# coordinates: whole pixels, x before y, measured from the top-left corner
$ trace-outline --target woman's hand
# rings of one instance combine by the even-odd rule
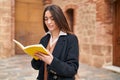
[[[43,53],[39,52],[35,53],[35,56],[39,58],[39,59],[43,61],[47,64],[50,65],[53,59],[53,55],[48,51],[48,54],[47,55]]]

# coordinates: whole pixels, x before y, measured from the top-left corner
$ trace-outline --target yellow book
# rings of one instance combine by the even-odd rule
[[[32,45],[24,46],[19,42],[17,40],[13,39],[14,42],[26,53],[31,56],[35,59],[38,60],[39,58],[33,55],[37,52],[41,52],[45,54],[48,54],[47,51],[42,44],[36,44]]]

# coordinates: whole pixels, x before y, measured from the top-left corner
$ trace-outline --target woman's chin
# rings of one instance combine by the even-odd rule
[[[49,29],[50,32],[55,30],[53,29]]]

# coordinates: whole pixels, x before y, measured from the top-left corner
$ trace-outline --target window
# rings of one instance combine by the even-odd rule
[[[73,9],[69,9],[66,11],[68,23],[70,27],[70,28],[72,31],[73,33],[74,29],[73,31],[74,21],[74,10]]]

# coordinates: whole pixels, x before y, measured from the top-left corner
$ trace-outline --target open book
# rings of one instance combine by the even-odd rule
[[[38,60],[39,58],[33,55],[37,52],[41,52],[45,54],[48,54],[46,49],[44,48],[42,44],[36,44],[32,45],[24,46],[19,42],[17,40],[13,39],[14,42],[26,53],[31,56],[35,59]]]

